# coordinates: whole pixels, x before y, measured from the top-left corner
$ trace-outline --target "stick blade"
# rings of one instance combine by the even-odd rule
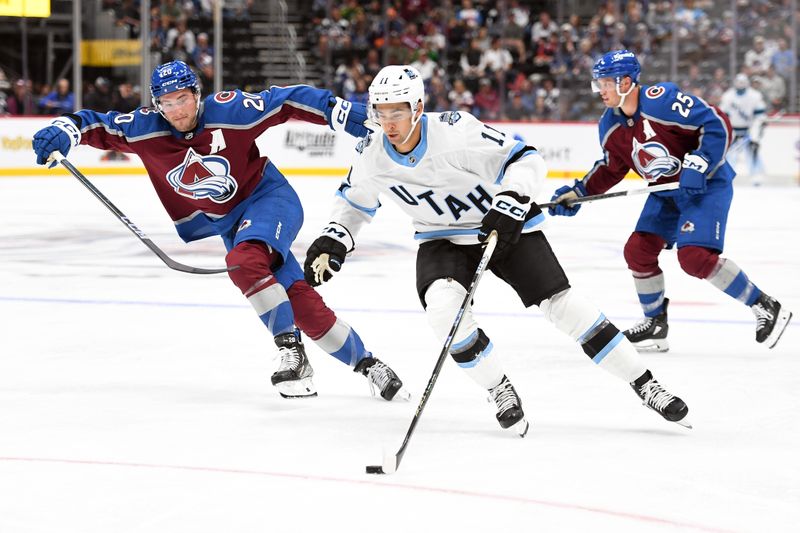
[[[366,473],[369,474],[385,474],[381,465],[370,465],[366,466]]]
[[[383,458],[382,465],[372,465],[366,466],[366,474],[378,474],[382,475],[387,474],[392,474],[396,472],[398,464],[397,455],[385,448],[383,450]]]

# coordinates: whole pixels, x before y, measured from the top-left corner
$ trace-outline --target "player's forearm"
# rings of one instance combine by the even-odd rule
[[[502,191],[511,191],[530,198],[535,198],[543,187],[545,179],[547,175],[547,167],[543,158],[537,153],[531,153],[509,165],[506,170],[502,183]]]

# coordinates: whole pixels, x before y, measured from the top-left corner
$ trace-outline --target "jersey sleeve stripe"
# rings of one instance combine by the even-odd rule
[[[336,193],[335,192],[336,196],[341,198],[345,201],[352,207],[366,214],[371,217],[374,217],[380,204],[373,208],[365,207],[355,203],[348,199],[346,195],[346,191],[351,187],[341,187]]]
[[[504,163],[495,180],[494,184],[500,184],[504,178],[508,166],[514,162],[530,154],[534,154],[538,152],[534,148],[526,146],[526,145],[518,140],[516,144],[508,155]]]

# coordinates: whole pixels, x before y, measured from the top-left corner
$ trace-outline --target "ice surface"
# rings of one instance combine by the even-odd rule
[[[358,330],[370,349],[399,373],[414,396],[410,403],[389,403],[370,397],[366,380],[311,345],[318,399],[282,400],[268,380],[277,363],[271,338],[227,276],[196,276],[170,271],[74,179],[64,178],[0,178],[0,533],[52,533],[372,531],[390,532],[471,531],[797,531],[800,520],[800,321],[797,316],[774,351],[755,343],[752,312],[705,283],[680,272],[674,251],[662,253],[670,305],[670,353],[643,356],[660,381],[688,402],[693,431],[670,424],[642,406],[628,386],[593,365],[577,346],[547,323],[538,310],[525,310],[511,290],[487,274],[477,292],[476,313],[521,397],[532,427],[525,440],[500,430],[487,396],[448,360],[398,472],[391,476],[367,476],[363,467],[380,463],[382,448],[399,448],[441,347],[421,313],[414,286],[415,249],[410,222],[388,201],[358,240],[357,251],[322,293],[329,305]],[[641,317],[622,251],[644,197],[629,197],[587,205],[576,218],[550,220],[547,234],[573,283],[623,329]],[[797,313],[800,309],[798,229],[800,225],[800,189],[737,187],[724,251],[762,288]],[[183,263],[221,267],[225,251],[217,238],[186,245],[180,242],[145,177],[90,177],[113,202],[170,255]],[[327,220],[336,179],[293,178],[304,204],[307,221],[294,250],[300,257]],[[540,201],[564,182],[549,179]]]

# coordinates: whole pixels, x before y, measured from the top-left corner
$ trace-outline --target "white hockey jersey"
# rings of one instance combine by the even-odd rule
[[[740,95],[735,88],[728,89],[722,96],[719,108],[728,115],[735,135],[743,135],[749,132],[751,139],[758,141],[761,135],[762,124],[765,118],[766,105],[762,93],[748,86]]]
[[[490,209],[493,196],[501,191],[509,190],[534,198],[542,185],[547,173],[543,159],[536,150],[479,121],[467,112],[424,113],[420,121],[422,129],[420,143],[408,154],[399,154],[381,131],[369,135],[358,144],[356,157],[349,174],[339,190],[331,220],[347,228],[354,239],[362,226],[371,220],[380,206],[380,196],[389,196],[412,218],[417,240],[447,239],[457,244],[475,244],[482,218]],[[537,231],[544,221],[544,215],[538,212],[525,223],[523,232]]]

